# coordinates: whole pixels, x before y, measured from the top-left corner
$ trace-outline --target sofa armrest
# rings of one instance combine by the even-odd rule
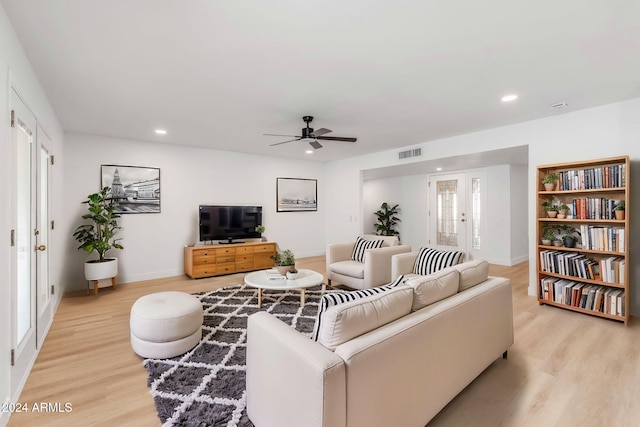
[[[391,272],[392,280],[396,279],[399,275],[410,274],[413,272],[413,267],[418,254],[417,252],[411,252],[395,255],[393,256],[391,262]]]
[[[275,317],[265,312],[258,312],[248,317],[246,387],[247,385],[247,414],[256,427],[297,427],[301,425],[312,427],[344,427],[346,423],[346,396],[345,367],[342,359],[320,344],[301,334]]]
[[[393,279],[391,272],[391,266],[392,256],[400,254],[411,252],[411,247],[407,245],[392,246],[366,250],[364,260],[365,267],[364,276],[364,288],[370,288],[390,283]]]

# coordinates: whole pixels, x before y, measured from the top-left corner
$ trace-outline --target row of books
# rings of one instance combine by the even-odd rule
[[[572,218],[577,219],[615,219],[615,214],[614,209],[617,203],[621,202],[621,200],[615,199],[610,199],[602,197],[584,197],[573,199],[570,207]]]
[[[585,309],[608,314],[621,316],[625,316],[625,290],[597,285],[591,285],[570,280],[550,277],[541,278],[540,295],[540,299],[551,301],[556,303]]]
[[[625,187],[626,168],[625,164],[616,165],[574,170],[559,172],[560,190],[567,191],[571,191],[589,189],[614,188]]]
[[[584,254],[577,252],[571,252],[551,250],[544,250],[539,252],[541,271],[560,275],[593,280],[598,280],[609,283],[625,283],[625,272],[626,262],[624,258],[620,257],[607,257],[603,258],[599,261],[589,258]]]
[[[600,226],[583,224],[579,226],[582,239],[582,249],[617,252],[625,252],[625,229],[621,227]]]

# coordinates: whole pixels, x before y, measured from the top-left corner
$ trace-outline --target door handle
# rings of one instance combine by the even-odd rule
[[[44,251],[46,250],[46,246],[44,245],[37,245],[34,247],[34,251]]]

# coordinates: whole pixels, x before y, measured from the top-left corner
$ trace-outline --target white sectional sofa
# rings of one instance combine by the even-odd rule
[[[251,315],[248,322],[247,374],[248,416],[257,427],[423,427],[462,390],[500,356],[506,357],[506,351],[513,342],[512,286],[507,278],[488,277],[488,263],[475,261],[448,268],[429,276],[416,276],[389,290],[357,300],[331,307],[326,310],[317,342],[291,328],[270,314],[262,312]]]

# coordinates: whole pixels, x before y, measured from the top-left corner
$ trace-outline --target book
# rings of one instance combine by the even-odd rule
[[[267,276],[268,280],[282,280],[286,279],[286,276],[282,275],[277,269],[273,268],[273,269],[266,270],[265,272]]]

